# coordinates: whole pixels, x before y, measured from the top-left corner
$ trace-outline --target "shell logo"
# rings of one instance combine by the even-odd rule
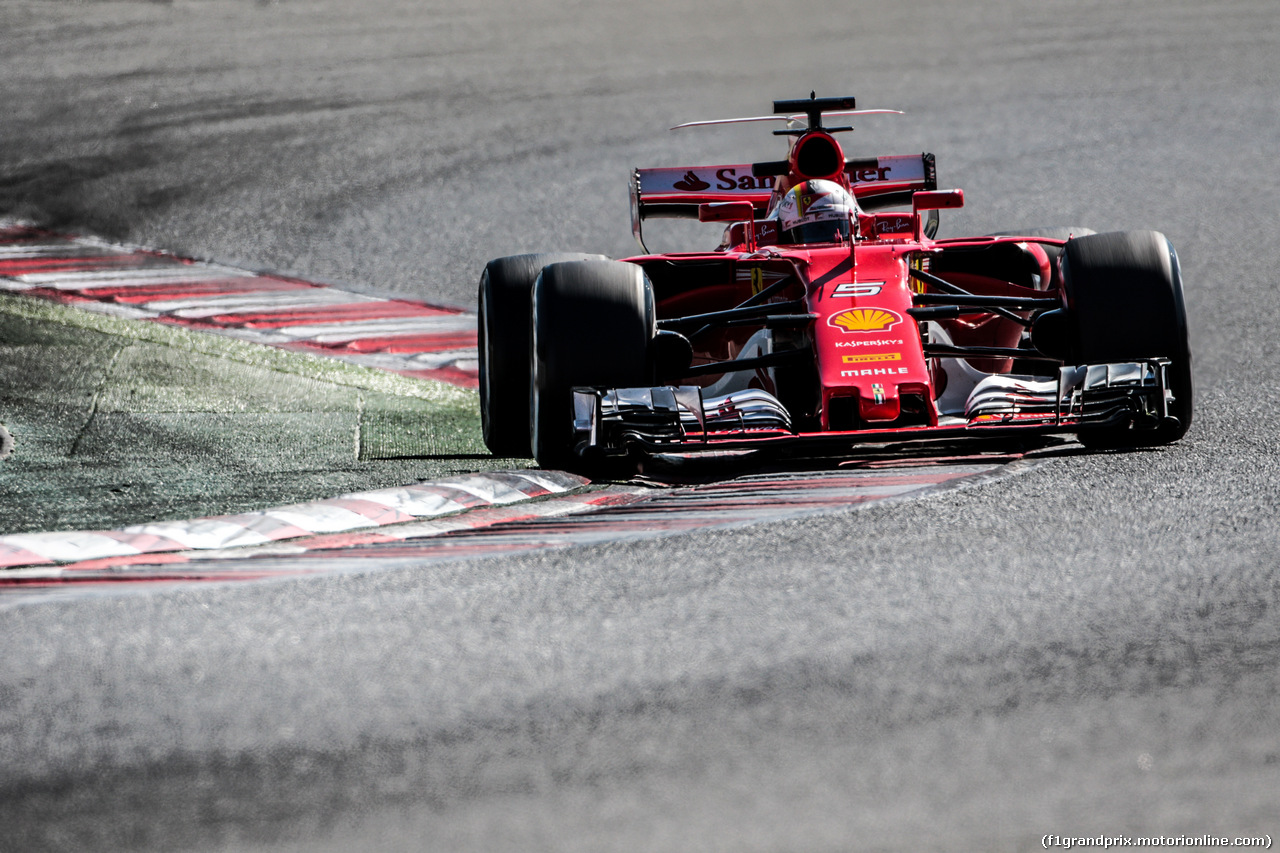
[[[845,332],[859,333],[864,332],[878,332],[887,330],[901,321],[901,316],[894,312],[886,309],[872,308],[862,308],[842,311],[828,318],[828,324]]]

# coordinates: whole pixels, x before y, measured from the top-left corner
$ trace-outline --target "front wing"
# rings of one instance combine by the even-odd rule
[[[1096,427],[1131,425],[1135,429],[1156,429],[1170,419],[1169,405],[1174,399],[1167,377],[1169,362],[1164,359],[1061,367],[1055,381],[994,377],[1002,380],[974,390],[962,415],[940,417],[937,425],[816,432],[794,432],[787,412],[772,395],[755,389],[707,399],[699,386],[666,386],[615,389],[575,388],[573,394],[576,451],[583,456],[617,456],[634,448],[652,452],[712,450],[791,444],[836,450],[858,444],[926,440],[1022,432],[1070,432]]]

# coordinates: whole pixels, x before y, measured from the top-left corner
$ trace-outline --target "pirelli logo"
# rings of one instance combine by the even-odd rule
[[[901,353],[892,353],[868,354],[845,355],[841,358],[844,364],[897,361],[901,361]]]

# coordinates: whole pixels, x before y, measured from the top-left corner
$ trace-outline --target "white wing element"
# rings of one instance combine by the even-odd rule
[[[784,121],[789,124],[797,122],[806,118],[805,113],[795,115],[776,115],[696,121],[679,124],[669,129],[673,130],[690,127],[767,121]],[[823,112],[823,116],[843,116],[866,115],[895,114],[904,114],[903,111],[888,109],[865,109],[861,110]]]

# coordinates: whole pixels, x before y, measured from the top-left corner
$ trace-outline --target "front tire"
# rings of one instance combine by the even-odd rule
[[[590,259],[604,259],[601,255],[574,253],[541,253],[510,256],[493,260],[486,265],[479,282],[478,341],[480,407],[484,441],[491,452],[497,456],[526,457],[531,455],[528,432],[530,367],[529,356],[529,333],[533,284],[544,266],[554,263]]]
[[[529,386],[529,442],[540,467],[570,470],[590,475],[603,469],[600,461],[581,457],[575,450],[572,393],[574,386],[637,387],[650,385],[649,346],[657,332],[652,286],[640,266],[622,262],[593,260],[555,264],[545,267],[534,285],[530,328],[532,380]]]
[[[1175,398],[1168,410],[1176,422],[1145,430],[1122,425],[1081,429],[1077,437],[1087,447],[1104,448],[1155,446],[1175,442],[1185,435],[1192,421],[1194,395],[1191,352],[1179,262],[1170,241],[1158,231],[1134,231],[1090,235],[1068,241],[1063,249],[1062,272],[1069,313],[1072,317],[1071,354],[1076,364],[1123,362],[1156,357],[1169,359],[1168,382]]]

